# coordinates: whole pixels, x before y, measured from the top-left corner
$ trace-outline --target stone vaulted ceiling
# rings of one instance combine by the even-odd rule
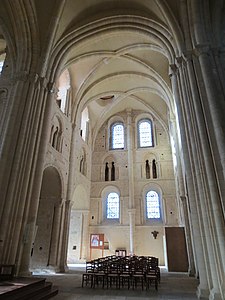
[[[63,53],[63,62],[61,72],[67,67],[70,73],[73,98],[73,118],[88,105],[91,127],[97,130],[105,120],[118,112],[128,108],[151,112],[154,117],[160,120],[166,130],[168,126],[168,113],[173,114],[173,104],[169,74],[169,64],[171,64],[176,42],[174,28],[178,28],[177,15],[177,1],[143,0],[136,1],[120,0],[109,1],[93,0],[80,1],[68,0],[61,3],[57,29],[55,32],[53,53]],[[49,13],[37,2],[39,21],[44,23]]]

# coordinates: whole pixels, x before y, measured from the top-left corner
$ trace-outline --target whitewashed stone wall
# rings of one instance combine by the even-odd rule
[[[135,243],[135,254],[140,255],[157,255],[160,259],[160,264],[164,266],[165,262],[163,239],[165,226],[178,226],[178,215],[176,197],[175,183],[171,150],[169,142],[168,134],[157,120],[154,120],[155,146],[151,148],[143,149],[138,149],[136,145],[136,126],[134,121],[136,116],[141,112],[133,112],[132,123],[135,145],[133,145],[134,165],[133,163],[135,183],[134,189],[135,205],[136,210],[135,219],[136,226],[134,239]],[[90,198],[90,223],[89,234],[94,233],[104,233],[105,240],[109,242],[109,249],[104,254],[110,253],[114,254],[116,249],[126,249],[129,253],[129,216],[127,211],[129,207],[128,170],[128,161],[127,150],[107,150],[108,143],[107,138],[108,127],[107,122],[100,129],[96,139],[92,156],[92,178]],[[145,186],[153,184],[156,185],[162,190],[163,221],[161,224],[149,225],[145,222],[143,190]],[[121,215],[120,224],[111,224],[111,222],[102,222],[102,198],[101,196],[102,190],[110,185],[118,188],[120,192],[120,213]],[[105,162],[107,157],[112,157],[115,163],[116,173],[116,181],[104,181]],[[145,172],[145,161],[149,158],[155,158],[157,165],[157,172],[158,178],[154,179],[146,179]],[[101,250],[92,250],[92,258],[97,257],[102,255]],[[125,131],[126,129],[126,113],[122,113],[117,116],[124,118]],[[159,232],[157,239],[154,239],[151,232],[155,230]]]

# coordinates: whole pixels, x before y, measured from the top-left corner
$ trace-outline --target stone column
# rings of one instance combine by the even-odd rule
[[[32,164],[32,173],[29,179],[29,190],[27,202],[26,206],[26,214],[24,215],[23,222],[24,225],[22,233],[23,236],[26,225],[29,224],[30,231],[29,237],[26,243],[22,244],[17,255],[16,263],[20,275],[25,275],[29,274],[30,259],[30,255],[32,247],[33,238],[36,228],[36,220],[38,211],[39,199],[44,166],[44,159],[46,154],[46,150],[49,139],[50,131],[50,117],[51,113],[52,103],[55,99],[54,88],[53,84],[47,84],[46,79],[41,79],[40,83],[41,85],[41,94],[38,95],[38,99],[37,103],[39,103],[40,109],[38,116],[36,116],[36,123],[38,134],[34,135],[32,140],[34,149]],[[31,152],[30,155],[32,157]]]
[[[71,206],[72,208],[71,201],[69,200],[64,201],[63,219],[61,233],[61,242],[60,247],[61,251],[60,252],[60,256],[58,256],[58,260],[59,272],[65,272],[65,271],[67,268],[67,253],[68,247],[69,229],[70,220],[71,210]]]
[[[30,115],[35,114],[35,109],[39,109],[31,100],[29,104],[25,103],[29,97],[37,99],[35,94],[39,94],[39,90],[38,79],[31,76],[30,77],[25,74],[21,74],[19,77],[11,78],[14,85],[9,88],[11,88],[10,99],[8,99],[5,109],[5,113],[7,116],[11,116],[10,120],[5,117],[4,121],[2,133],[1,155],[0,162],[1,167],[0,178],[0,195],[2,206],[2,213],[0,217],[0,240],[2,240],[0,252],[0,261],[3,263],[15,263],[16,258],[16,254],[21,232],[21,230],[25,230],[26,224],[18,216],[18,212],[20,216],[24,214],[26,198],[23,194],[27,192],[27,187],[30,171],[31,173],[30,166],[32,162],[32,155],[28,157],[28,153],[33,149],[34,137],[30,142],[29,138],[32,131],[36,126],[31,118],[26,114],[30,109]],[[26,99],[19,99],[23,97]]]
[[[130,252],[128,252],[132,255],[135,254],[134,249],[134,245],[135,229],[135,214],[136,210],[134,209],[129,209],[128,212],[129,216],[130,232]]]
[[[204,107],[205,112],[211,123],[208,129],[210,133],[211,131],[215,137],[216,144],[212,145],[213,148],[218,148],[219,155],[220,157],[220,161],[223,173],[223,178],[225,178],[225,140],[224,117],[225,105],[224,96],[216,67],[214,63],[214,59],[212,51],[210,51],[208,47],[200,46],[196,48],[196,54],[198,58],[205,90],[207,96],[204,100],[206,104],[202,103]],[[222,190],[223,194],[225,192],[225,188],[223,184]],[[207,113],[207,108],[209,110]]]
[[[133,136],[132,123],[132,119],[131,110],[127,110],[127,143],[128,161],[128,173],[129,197],[129,208],[133,208],[135,207],[134,200],[134,172],[133,167],[134,163],[133,154],[133,146],[134,148],[133,141]]]
[[[128,176],[129,196],[129,209],[128,211],[129,215],[130,235],[130,254],[134,254],[134,249],[135,223],[135,212],[134,191],[134,172],[133,168],[134,164],[133,153],[133,146],[134,148],[133,141],[132,118],[131,110],[127,110],[127,141],[128,161]]]
[[[223,227],[223,221],[222,210],[220,204],[220,200],[218,196],[218,192],[217,179],[215,175],[216,172],[213,165],[212,155],[210,148],[208,137],[206,120],[204,120],[204,104],[202,105],[200,100],[196,82],[196,77],[197,75],[194,70],[190,56],[187,60],[187,69],[190,81],[191,91],[192,89],[194,111],[196,115],[196,122],[198,126],[200,144],[201,152],[199,159],[201,163],[201,168],[205,168],[205,172],[201,177],[205,177],[204,184],[199,181],[199,189],[203,197],[200,199],[203,218],[207,249],[208,249],[208,257],[205,258],[209,261],[213,288],[213,300],[219,292],[219,282],[221,282],[222,278],[219,279],[219,272],[218,270],[221,260],[218,261],[217,246],[214,245],[215,241],[211,236],[213,235],[213,228],[215,228],[221,240],[219,247],[222,247],[221,251],[224,251],[224,241],[225,237]],[[219,258],[224,262],[224,256]],[[217,211],[216,216],[212,212],[214,212]],[[212,222],[212,216],[214,218],[214,222]]]
[[[84,261],[86,261],[88,255],[89,235],[89,210],[85,211],[84,209],[81,213],[82,219],[81,237],[81,259]]]
[[[54,271],[58,271],[57,263],[57,259],[59,250],[60,232],[60,229],[62,225],[62,203],[60,199],[59,203],[54,204],[54,209],[52,225],[52,230],[50,244],[49,254],[48,261],[47,265],[52,267],[56,270]]]
[[[189,264],[189,268],[188,270],[189,276],[195,276],[196,272],[195,267],[195,258],[192,244],[191,235],[190,224],[189,219],[190,221],[190,217],[187,200],[185,196],[181,196],[180,198],[181,198],[183,210],[184,215],[185,227],[185,231],[187,247],[188,257]]]
[[[188,134],[189,130],[187,126],[188,122],[186,118],[190,112],[185,110],[184,103],[186,99],[184,94],[182,90],[182,84],[179,79],[180,75],[177,67],[173,65],[171,68],[171,81],[175,100],[177,109],[180,131],[185,170],[183,170],[187,183],[187,190],[186,192],[189,196],[189,206],[191,217],[189,220],[192,229],[193,243],[193,248],[196,258],[197,265],[196,266],[196,271],[201,279],[200,284],[198,288],[198,297],[204,296],[208,297],[209,292],[208,281],[206,267],[203,254],[204,253],[201,234],[200,227],[200,221],[197,207],[196,202],[197,201],[196,196],[197,196],[193,180],[194,180],[192,169],[193,165],[191,162],[193,157],[190,151],[190,137]]]

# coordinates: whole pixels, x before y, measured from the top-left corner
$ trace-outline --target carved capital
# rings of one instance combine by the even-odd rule
[[[136,209],[128,209],[128,214],[131,215],[135,215],[136,211]]]
[[[176,64],[170,64],[169,67],[169,76],[171,77],[175,75],[177,75],[178,68],[177,68]]]
[[[57,88],[56,87],[55,82],[48,82],[48,84],[46,84],[46,85],[48,92],[52,94],[58,92]]]
[[[204,44],[202,45],[198,44],[200,45],[196,45],[196,46],[193,50],[193,54],[198,57],[202,55],[209,55],[210,53],[210,49],[209,45],[204,45]]]

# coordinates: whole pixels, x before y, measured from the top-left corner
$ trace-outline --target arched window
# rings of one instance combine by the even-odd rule
[[[151,190],[147,192],[146,197],[146,209],[147,219],[155,219],[160,220],[161,218],[161,214],[160,201],[158,193],[152,190]]]
[[[138,146],[142,148],[143,147],[152,147],[153,145],[153,137],[152,128],[152,124],[151,120],[147,119],[143,119],[138,122]]]
[[[61,111],[67,115],[69,110],[69,101],[70,79],[70,75],[68,70],[66,69],[60,76],[58,80],[58,84],[57,89],[58,87],[57,100],[58,106],[60,107]]]
[[[123,123],[114,123],[111,127],[111,149],[123,149],[124,147],[124,127]]]
[[[86,141],[88,140],[89,128],[89,116],[88,109],[87,107],[82,111],[81,122],[81,128],[80,132],[81,136],[85,142]]]
[[[116,192],[112,192],[108,194],[106,202],[106,218],[109,219],[119,219],[119,196]]]

